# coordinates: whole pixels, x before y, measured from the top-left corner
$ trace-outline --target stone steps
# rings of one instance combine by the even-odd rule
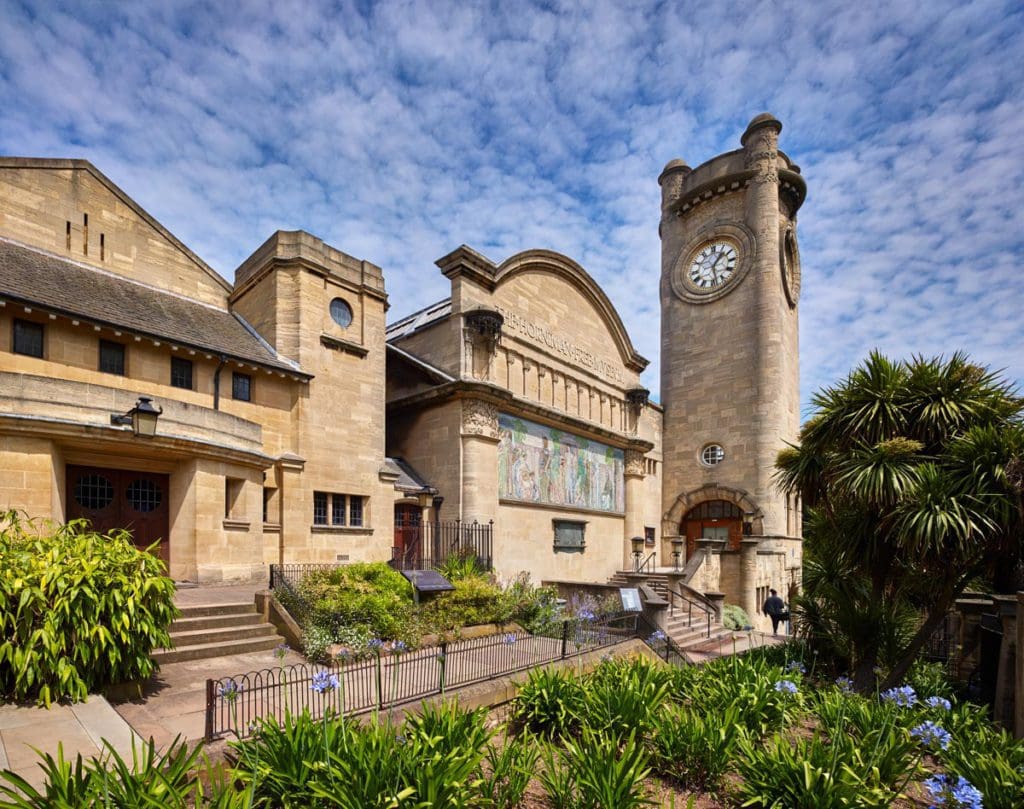
[[[181,616],[172,623],[169,632],[173,644],[171,648],[158,650],[151,656],[159,665],[219,657],[230,655],[272,650],[284,642],[272,624],[265,623],[257,612],[253,603],[237,603],[233,604],[213,604],[189,606],[181,609]]]

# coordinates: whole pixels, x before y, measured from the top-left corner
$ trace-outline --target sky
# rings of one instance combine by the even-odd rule
[[[313,2],[0,2],[0,154],[88,159],[225,277],[276,229],[306,229],[345,252],[383,266],[393,320],[446,296],[449,284],[432,262],[464,242],[497,262],[526,248],[554,249],[577,260],[605,289],[640,352],[651,361],[642,381],[657,395],[659,384],[659,172],[674,157],[695,165],[734,148],[751,117],[768,110],[784,123],[779,146],[802,167],[809,194],[797,220],[803,273],[800,308],[802,400],[845,375],[875,347],[896,358],[964,351],[1019,384],[1024,380],[1024,159],[1024,6],[1011,2],[635,2]]]

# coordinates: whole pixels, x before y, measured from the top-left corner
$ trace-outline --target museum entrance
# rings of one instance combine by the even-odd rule
[[[400,569],[417,568],[423,554],[422,545],[422,509],[419,505],[411,504],[396,504],[394,515],[394,545],[393,558],[399,561]]]
[[[725,540],[725,548],[732,550],[738,549],[743,536],[743,513],[739,507],[730,502],[722,500],[710,500],[699,504],[690,510],[683,518],[679,532],[686,535],[687,551],[687,559],[691,559],[696,549],[696,540],[701,539],[712,539]]]
[[[144,551],[156,542],[160,544],[152,550],[165,564],[169,563],[169,531],[168,476],[146,472],[68,465],[66,469],[67,520],[86,518],[96,532],[103,533],[118,529],[128,530],[136,547]]]

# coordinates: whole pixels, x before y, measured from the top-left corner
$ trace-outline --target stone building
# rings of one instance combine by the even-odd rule
[[[440,545],[485,536],[496,571],[505,578],[527,569],[535,580],[602,581],[639,558],[661,567],[685,564],[685,580],[754,611],[769,584],[783,591],[800,581],[800,508],[770,485],[773,456],[798,430],[797,300],[801,281],[794,220],[806,190],[798,168],[776,147],[781,124],[761,115],[748,126],[740,148],[694,168],[672,160],[662,174],[662,404],[651,402],[639,379],[648,361],[637,353],[611,301],[584,269],[565,255],[532,249],[497,263],[463,245],[436,263],[451,285],[450,297],[387,325],[384,273],[304,232],[277,232],[242,263],[229,284],[87,161],[0,158],[0,504],[50,519],[87,518],[100,528],[129,527],[140,545],[154,545],[176,579],[212,582],[261,579],[270,563],[388,559],[400,565],[429,563]],[[121,417],[149,410],[161,409],[153,436]]]

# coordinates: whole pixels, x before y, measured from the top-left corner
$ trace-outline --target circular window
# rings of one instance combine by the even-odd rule
[[[85,509],[97,511],[105,508],[112,503],[114,495],[114,489],[110,480],[102,475],[93,473],[81,476],[75,484],[73,496],[78,505]]]
[[[133,481],[126,489],[126,499],[131,508],[138,512],[150,512],[159,507],[162,501],[162,494],[160,488],[152,481],[148,479],[140,479]]]
[[[701,456],[701,462],[707,466],[718,466],[724,459],[724,450],[721,445],[715,444],[709,444],[702,449]]]
[[[352,309],[347,302],[340,298],[334,298],[330,304],[330,314],[335,323],[341,327],[346,329],[352,323],[353,317]]]

